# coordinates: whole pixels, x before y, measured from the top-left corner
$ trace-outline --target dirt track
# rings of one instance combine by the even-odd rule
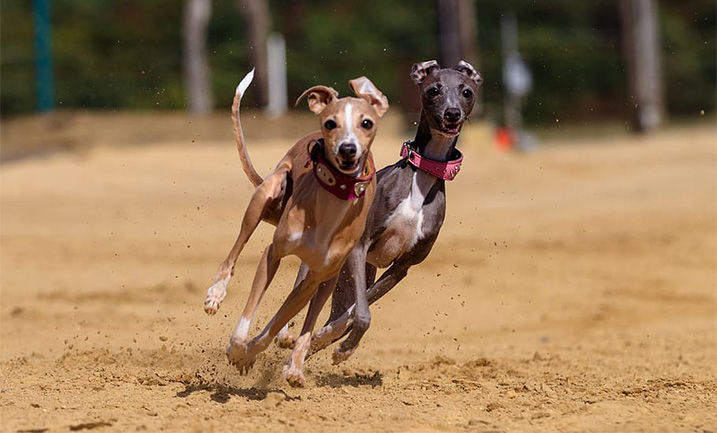
[[[285,353],[273,347],[260,358],[249,377],[240,377],[226,362],[224,348],[245,299],[261,249],[270,237],[270,226],[263,225],[246,248],[225,302],[216,318],[202,312],[203,293],[233,241],[250,191],[231,141],[196,144],[174,142],[140,147],[100,146],[79,154],[61,154],[3,164],[1,176],[0,417],[3,431],[325,431],[717,431],[717,295],[717,146],[714,125],[701,128],[672,130],[645,140],[626,137],[550,145],[526,156],[501,155],[484,145],[487,136],[476,127],[461,138],[467,162],[458,179],[448,186],[448,218],[432,255],[373,309],[373,324],[358,352],[344,365],[332,367],[328,350],[309,360],[306,389],[290,389],[280,376]],[[297,261],[285,260],[259,311],[257,330],[276,309],[293,281]],[[249,146],[257,166],[265,174],[289,144],[289,140],[252,141]],[[395,161],[402,136],[380,132],[375,152],[379,166]]]

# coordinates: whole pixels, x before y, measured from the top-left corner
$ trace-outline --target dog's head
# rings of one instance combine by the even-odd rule
[[[414,64],[410,75],[415,84],[419,87],[422,106],[428,118],[430,128],[437,134],[450,137],[454,137],[459,134],[463,123],[472,110],[476,100],[476,93],[483,80],[480,74],[468,63],[462,60],[453,68],[441,68],[435,60],[432,60]]]
[[[324,86],[315,86],[308,89],[298,98],[297,105],[303,97],[307,97],[309,109],[319,116],[324,140],[324,157],[338,169],[347,174],[357,174],[368,154],[376,133],[378,120],[387,111],[389,106],[387,98],[380,92],[368,78],[360,77],[349,81],[350,87],[358,98],[350,97],[338,98],[338,92],[332,88]]]

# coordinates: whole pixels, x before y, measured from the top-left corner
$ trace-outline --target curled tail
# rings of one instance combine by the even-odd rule
[[[243,169],[254,186],[257,186],[263,182],[263,178],[257,172],[251,162],[244,140],[243,131],[241,126],[239,113],[240,109],[240,102],[243,95],[252,81],[254,76],[254,69],[252,69],[241,81],[237,87],[232,106],[232,113],[233,127],[237,148]]]

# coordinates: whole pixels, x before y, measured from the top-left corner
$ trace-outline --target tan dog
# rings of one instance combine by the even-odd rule
[[[258,266],[247,303],[227,348],[228,359],[243,375],[252,367],[256,355],[266,349],[278,332],[312,299],[305,323],[284,372],[286,378],[292,386],[303,386],[303,363],[309,348],[311,333],[321,309],[333,290],[339,270],[363,233],[367,216],[375,191],[375,171],[370,149],[376,133],[377,120],[388,110],[388,100],[365,76],[348,81],[357,98],[347,97],[339,99],[336,90],[323,86],[315,86],[305,91],[296,102],[307,96],[309,108],[320,117],[321,129],[300,139],[279,162],[274,171],[263,180],[252,166],[245,146],[239,116],[239,103],[253,76],[253,70],[238,86],[233,106],[233,116],[237,145],[245,172],[256,187],[243,219],[239,235],[231,251],[220,267],[213,286],[208,289],[204,309],[210,315],[215,313],[223,300],[239,254],[261,220],[277,225],[272,242],[265,250]],[[249,332],[257,306],[274,276],[282,257],[293,254],[299,257],[302,263],[294,288],[276,314],[256,338],[249,340]],[[327,281],[318,292],[318,285]]]

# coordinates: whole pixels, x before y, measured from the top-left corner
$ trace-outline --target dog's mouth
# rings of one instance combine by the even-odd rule
[[[434,116],[432,124],[433,124],[431,129],[436,133],[442,136],[451,138],[456,137],[460,133],[463,123],[464,119],[462,118],[457,121],[448,120],[442,116]]]
[[[359,159],[345,160],[340,158],[336,158],[337,168],[341,171],[347,174],[353,174],[357,170],[359,163]]]
[[[461,129],[462,123],[450,123],[444,122],[441,128],[440,127],[440,132],[448,136],[455,136],[459,134]]]

